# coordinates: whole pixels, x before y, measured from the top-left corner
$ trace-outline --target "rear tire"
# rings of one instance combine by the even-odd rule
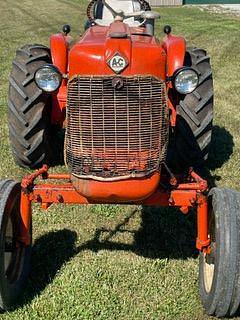
[[[34,76],[37,69],[43,65],[51,62],[50,50],[46,47],[41,45],[26,45],[17,51],[13,64],[12,71],[9,80],[8,113],[8,121],[10,142],[14,159],[17,164],[22,167],[34,168],[38,168],[44,163],[49,163],[51,160],[51,151],[49,139],[51,108],[51,97],[38,88],[34,80]]]
[[[199,276],[200,295],[204,307],[208,315],[214,315],[218,317],[235,316],[239,308],[240,300],[240,193],[226,189],[213,188],[210,192],[209,197],[211,208],[209,218],[209,227],[211,243],[211,254],[200,253]]]
[[[16,302],[22,288],[25,284],[28,277],[30,266],[31,245],[26,247],[18,242],[17,241],[20,231],[21,220],[20,213],[20,184],[10,180],[0,181],[0,308],[3,310],[10,310]]]
[[[179,103],[176,109],[177,115],[176,129],[174,136],[174,149],[172,153],[171,165],[181,171],[191,166],[197,168],[202,167],[207,159],[211,143],[213,115],[213,85],[212,72],[210,63],[210,59],[205,50],[194,48],[187,50],[185,58],[185,66],[189,66],[193,68],[198,72],[200,79],[198,86],[192,93],[179,97]]]

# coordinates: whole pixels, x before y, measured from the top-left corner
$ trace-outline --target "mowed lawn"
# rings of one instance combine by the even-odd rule
[[[33,230],[34,241],[33,246],[32,271],[24,293],[14,311],[0,315],[1,320],[37,319],[208,319],[201,306],[198,294],[198,257],[194,249],[195,233],[194,214],[184,217],[176,210],[118,206],[69,206],[52,206],[48,212],[42,212],[36,205],[34,209]],[[240,20],[234,17],[212,14],[193,8],[160,8],[162,19],[157,22],[157,36],[163,37],[162,29],[165,24],[171,24],[175,33],[185,36],[189,45],[205,48],[212,58],[215,83],[215,116],[213,144],[206,175],[218,186],[226,186],[240,190],[239,180],[240,174],[239,160],[240,156],[240,105],[239,101],[240,73],[239,53],[240,49]],[[14,165],[9,147],[6,112],[7,106],[8,77],[16,48],[28,43],[41,43],[47,45],[49,35],[60,30],[63,24],[71,23],[74,37],[82,32],[87,1],[47,0],[0,0],[0,174],[0,178],[13,178],[20,179],[25,172]],[[66,168],[54,168],[59,171]]]

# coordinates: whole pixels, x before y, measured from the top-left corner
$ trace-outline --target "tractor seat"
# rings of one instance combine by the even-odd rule
[[[129,13],[137,11],[141,11],[141,6],[138,0],[107,0],[107,2],[110,6],[116,10],[121,10],[125,12],[125,13]],[[99,25],[105,26],[109,26],[114,20],[114,18],[111,12],[108,8],[103,5],[101,1],[99,1],[96,5],[95,11],[96,15],[96,19],[95,22]],[[126,23],[131,27],[135,27],[139,26],[140,20],[137,20],[133,18],[129,18],[124,20],[125,24]]]

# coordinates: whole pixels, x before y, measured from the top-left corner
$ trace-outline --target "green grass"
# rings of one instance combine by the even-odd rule
[[[12,312],[0,315],[0,319],[46,319],[209,319],[204,315],[198,296],[198,261],[194,245],[194,215],[184,216],[175,210],[120,206],[116,208],[104,206],[76,207],[52,206],[47,213],[43,212],[36,206],[34,210],[33,232],[34,236],[32,271],[24,294],[19,301],[19,306]],[[196,8],[161,8],[162,19],[157,22],[157,34],[161,38],[164,24],[171,24],[175,33],[185,36],[189,44],[207,49],[212,58],[215,83],[215,121],[213,145],[209,165],[212,182],[220,186],[226,186],[240,190],[239,183],[240,174],[239,163],[240,153],[239,80],[240,70],[239,57],[240,47],[239,38],[240,20],[236,18],[202,12]],[[0,178],[14,177],[18,179],[26,172],[14,165],[9,147],[6,116],[7,94],[8,86],[7,81],[15,51],[19,47],[27,43],[37,43],[48,44],[48,36],[59,30],[64,23],[71,23],[74,37],[82,32],[86,1],[48,0],[0,0],[0,28],[1,32],[0,43]]]

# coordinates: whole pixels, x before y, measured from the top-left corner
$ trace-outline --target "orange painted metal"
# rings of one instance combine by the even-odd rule
[[[74,45],[69,54],[69,78],[72,78],[75,74],[88,75],[111,75],[115,74],[108,65],[108,61],[117,51],[123,55],[128,59],[129,66],[120,74],[124,76],[127,75],[150,74],[165,80],[166,76],[166,53],[161,44],[155,37],[144,36],[139,33],[139,29],[135,28],[131,28],[120,22],[116,22],[111,25],[111,27],[95,26],[88,29],[79,42]],[[111,35],[119,31],[120,26],[124,29],[127,36],[121,39],[117,38],[112,38]]]
[[[64,184],[40,184],[35,186],[30,195],[29,200],[35,202],[43,204],[46,203],[53,203],[76,204],[93,204],[100,203],[105,204],[107,203],[116,204],[113,198],[111,202],[100,201],[93,199],[88,199],[82,195],[78,192],[76,190],[71,183],[66,183]],[[193,207],[197,200],[198,191],[192,190],[178,190],[166,191],[159,188],[154,194],[147,199],[140,201],[125,201],[124,204],[130,204],[158,206],[185,207]]]
[[[147,199],[142,202],[137,202],[137,204],[149,205],[154,206],[160,206],[181,207],[193,207],[194,203],[192,201],[197,199],[197,192],[198,191],[189,189],[187,190],[173,190],[169,191],[169,190],[158,189],[154,194]]]
[[[186,42],[184,38],[170,34],[165,37],[164,37],[162,45],[165,51],[167,56],[166,71],[166,77],[171,78],[176,70],[184,66],[184,62],[186,51]],[[176,108],[179,102],[174,100],[177,98],[173,96],[171,90],[168,90],[173,88],[172,82],[168,80],[167,84],[168,92],[168,105],[171,112],[170,122],[172,127],[176,126],[177,117]]]
[[[198,232],[197,236],[196,247],[201,251],[207,251],[207,253],[210,249],[209,246],[211,241],[209,237],[208,226],[208,201],[207,196],[202,195],[204,194],[199,194],[198,196],[197,205],[198,203],[197,210],[197,232]]]
[[[94,198],[90,199],[81,194],[74,188],[72,183],[54,184],[34,184],[35,179],[42,175],[44,179],[50,179],[59,180],[57,179],[69,180],[70,176],[66,174],[47,174],[48,167],[45,166],[31,175],[25,177],[22,181],[21,206],[21,214],[22,220],[21,233],[18,240],[28,245],[30,240],[29,234],[31,218],[31,206],[32,202],[40,203],[43,209],[47,209],[52,203],[75,204],[117,203],[114,198],[100,201]],[[209,252],[210,248],[210,241],[208,233],[208,206],[207,197],[202,193],[207,191],[207,183],[200,177],[194,171],[190,170],[190,176],[193,181],[188,183],[178,183],[175,187],[171,186],[170,188],[164,189],[159,186],[153,194],[146,199],[137,201],[127,200],[123,203],[128,204],[180,207],[179,208],[185,215],[191,207],[197,207],[197,218],[198,232],[196,246],[199,250]]]
[[[29,191],[29,187],[32,187],[35,180],[37,178],[42,175],[47,174],[48,170],[48,166],[47,165],[43,165],[43,167],[32,174],[25,176],[22,180],[21,185],[22,189],[26,191],[26,192]]]
[[[43,204],[57,203],[72,204],[89,204],[90,202],[83,196],[78,193],[74,188],[71,183],[66,183],[68,184],[58,184],[60,185],[52,184],[48,184],[36,185],[33,190],[31,194],[30,201],[31,201]]]
[[[59,34],[55,34],[50,37],[50,46],[52,61],[55,66],[59,69],[61,73],[65,74],[67,73],[68,65],[68,44],[65,37],[62,33],[57,33]]]
[[[203,192],[207,190],[208,186],[208,185],[207,181],[203,179],[195,172],[194,172],[193,168],[190,168],[189,173],[193,180],[200,185],[200,189],[199,190]]]
[[[35,179],[42,175],[46,175],[48,170],[48,166],[44,165],[43,167],[32,174],[27,176],[22,179],[21,186],[21,197],[20,208],[21,224],[20,229],[19,242],[26,244],[24,245],[29,245],[31,242],[30,234],[31,222],[32,215],[31,202],[31,194],[34,187],[34,183]]]
[[[175,71],[184,65],[184,62],[186,50],[186,42],[184,38],[170,34],[163,39],[163,47],[166,52],[167,56],[167,76],[170,77],[174,74]],[[171,83],[169,83],[169,84],[171,88]]]
[[[171,112],[170,113],[170,117],[171,127],[175,127],[176,126],[177,116],[176,108],[174,104],[173,103],[169,97],[168,100],[168,105]]]
[[[80,179],[73,176],[71,178],[73,185],[79,193],[88,199],[89,201],[111,203],[128,203],[145,199],[152,195],[158,187],[160,180],[160,174],[161,173],[157,172],[148,177],[140,178],[123,180],[117,181],[99,181],[87,179]]]
[[[68,64],[69,46],[69,42],[68,37],[63,35],[61,32],[50,37],[50,48],[51,52],[52,62],[59,70],[63,75],[67,75],[68,71]],[[65,118],[65,112],[67,96],[67,79],[63,79],[61,86],[57,92],[52,95],[52,109],[51,122],[58,125],[62,126]]]
[[[52,94],[52,106],[51,119],[51,123],[54,124],[58,125],[63,128],[63,124],[66,117],[66,112],[67,92],[67,81],[65,80],[63,80],[62,84],[58,91],[56,93]]]
[[[30,196],[26,192],[22,190],[21,195],[20,211],[21,215],[21,219],[20,234],[18,240],[20,242],[26,245],[26,246],[30,245],[31,241],[30,232],[31,224],[32,212]]]
[[[44,179],[48,179],[59,180],[69,180],[71,179],[71,175],[69,174],[47,174],[45,178],[44,176]]]
[[[51,36],[50,41],[53,64],[56,65],[63,74],[68,74],[68,79],[78,74],[85,75],[113,75],[114,73],[111,69],[108,64],[109,59],[117,52],[121,53],[128,61],[129,65],[121,74],[125,76],[143,74],[148,74],[158,77],[163,80],[172,76],[177,69],[183,66],[186,49],[186,44],[184,38],[175,36],[171,34],[167,35],[161,43],[154,37],[143,35],[145,29],[141,28],[131,28],[127,25],[121,22],[114,22],[108,27],[100,26],[96,26],[89,28],[77,43],[69,50],[69,37],[60,33]],[[62,84],[58,91],[52,95],[52,115],[51,119],[52,123],[62,126],[65,119],[65,113],[67,97],[67,79],[64,79]],[[176,110],[174,102],[170,98],[168,102],[171,113],[171,125],[175,127],[176,119]],[[116,33],[127,34],[122,38],[113,38]],[[171,82],[168,82],[168,88],[172,88]]]

